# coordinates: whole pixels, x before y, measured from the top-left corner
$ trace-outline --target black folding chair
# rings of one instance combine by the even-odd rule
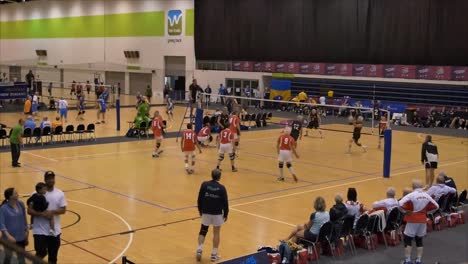
[[[317,236],[315,241],[311,241],[303,238],[298,241],[305,246],[310,247],[312,247],[313,252],[317,253],[319,256],[320,252],[317,251],[317,244],[323,241],[327,241],[329,244],[330,248],[332,251],[332,255],[334,255],[334,247],[332,248],[330,244],[330,240],[328,240],[332,237],[333,227],[330,221],[322,225],[319,232],[319,235]],[[319,258],[317,256],[316,260],[318,264],[319,262]]]
[[[53,142],[55,138],[55,142],[59,141],[60,140],[58,139],[63,140],[63,126],[57,126],[54,130],[52,134],[52,142]]]
[[[91,123],[87,125],[86,130],[84,130],[84,133],[88,135],[89,135],[89,140],[94,139],[96,142],[95,128],[95,124],[93,123]]]
[[[149,137],[149,136],[147,132],[148,128],[148,124],[147,123],[143,121],[144,122],[141,122],[139,127],[137,129],[138,133],[138,137],[140,140],[142,133],[144,136],[145,134],[148,139]]]
[[[455,205],[457,210],[459,209],[459,207],[464,205],[467,197],[467,191],[466,189],[462,191],[459,195],[457,201]]]
[[[48,143],[52,141],[52,137],[51,128],[50,126],[44,126],[42,130],[42,134],[41,138],[42,138],[44,137],[48,137],[49,139]],[[41,140],[43,146],[43,142],[42,139]]]
[[[368,245],[373,242],[372,241],[372,235],[379,233],[382,233],[384,241],[385,246],[388,247],[384,231],[381,227],[381,220],[379,215],[370,215],[365,234],[366,234],[366,242]],[[375,251],[375,248],[372,249]]]
[[[7,135],[7,131],[4,129],[0,129],[0,140],[2,140],[2,148],[4,145],[4,141],[8,138]]]
[[[36,141],[35,143],[38,143],[40,141],[43,146],[42,139],[42,132],[40,127],[37,127],[33,130],[32,137],[34,137]]]
[[[30,128],[25,128],[23,132],[23,136],[22,134],[23,139],[27,141],[28,145],[29,144],[32,136],[32,129]],[[22,143],[24,148],[24,141]]]
[[[348,242],[349,247],[351,251],[351,254],[354,255],[356,254],[356,248],[354,242],[353,232],[353,228],[355,217],[353,216],[348,215],[344,217],[344,218],[341,225],[339,237],[341,238],[345,238]]]
[[[74,126],[72,125],[67,125],[67,126],[64,132],[63,133],[64,135],[68,135],[68,141],[69,139],[72,143],[74,140]]]
[[[85,125],[84,124],[80,124],[75,128],[77,129],[73,132],[77,135],[78,139],[78,141],[83,139],[83,137],[85,129]]]

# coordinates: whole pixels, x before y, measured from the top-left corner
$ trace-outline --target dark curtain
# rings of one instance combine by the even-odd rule
[[[195,52],[198,60],[241,60],[264,61],[288,61],[354,63],[397,64],[438,65],[468,65],[468,0],[280,0],[195,0]]]

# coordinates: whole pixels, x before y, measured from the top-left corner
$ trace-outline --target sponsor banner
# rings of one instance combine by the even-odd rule
[[[432,66],[431,65],[429,73],[430,72],[429,78],[433,80],[450,80],[451,71],[451,67],[447,66]]]
[[[362,64],[353,64],[353,68],[352,75],[355,76],[366,76],[366,65]]]
[[[468,67],[464,67],[458,66],[460,67],[451,67],[451,80],[456,81],[468,81]]]
[[[417,66],[416,69],[416,79],[429,79],[430,75],[430,67],[428,66]]]
[[[338,72],[337,74],[341,76],[351,76],[352,74],[352,64],[338,64],[337,67]]]
[[[263,71],[266,72],[274,72],[272,71],[276,70],[276,63],[272,62],[265,62],[263,65]]]
[[[299,63],[289,62],[284,64],[286,65],[285,70],[284,72],[287,73],[299,73]]]
[[[257,62],[253,63],[253,71],[256,72],[262,72],[263,70],[263,63],[261,62]]]
[[[378,65],[370,64],[365,66],[366,70],[366,76],[369,77],[383,77],[383,65]]]
[[[395,78],[414,79],[415,79],[416,75],[416,66],[412,65],[397,65],[396,67],[396,71]]]
[[[244,62],[241,62],[241,71],[251,72],[253,69],[253,62],[246,61],[242,61]]]
[[[272,68],[273,68],[273,72],[280,73],[284,73],[286,70],[286,63],[280,62],[276,63]]]
[[[335,64],[325,64],[325,74],[328,75],[337,75],[337,65]]]
[[[245,256],[229,260],[223,261],[225,262],[221,262],[218,264],[269,264],[271,263],[266,252],[267,251],[259,251],[261,252],[254,253],[250,255]]]
[[[384,65],[383,68],[383,77],[386,78],[395,78],[396,76],[396,65]]]
[[[232,66],[232,70],[235,71],[239,71],[241,70],[241,66],[242,62],[236,61],[237,62],[233,62]]]
[[[27,98],[27,93],[28,87],[26,83],[15,83],[14,85],[12,84],[5,84],[0,85],[0,100],[17,99],[22,99]]]

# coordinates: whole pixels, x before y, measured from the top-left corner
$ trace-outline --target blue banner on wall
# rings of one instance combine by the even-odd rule
[[[0,100],[17,99],[26,99],[27,97],[27,89],[28,87],[26,83],[16,83],[14,84],[0,84]]]
[[[267,254],[266,251],[261,251],[259,252],[245,256],[234,259],[228,260],[224,262],[219,263],[221,264],[270,264],[270,262]]]

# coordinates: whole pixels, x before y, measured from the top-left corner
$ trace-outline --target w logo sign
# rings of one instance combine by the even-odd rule
[[[180,10],[169,10],[168,13],[168,34],[171,35],[181,35],[182,33],[182,11]]]

